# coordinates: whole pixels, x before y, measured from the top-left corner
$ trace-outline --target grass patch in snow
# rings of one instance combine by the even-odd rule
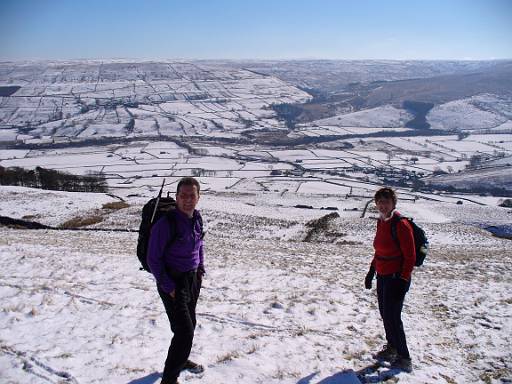
[[[103,221],[103,217],[99,215],[91,215],[93,216],[80,217],[76,217],[69,220],[60,225],[59,227],[63,229],[73,229],[87,226],[99,223]]]
[[[233,351],[221,356],[217,359],[217,363],[225,363],[229,361],[231,361],[240,357],[241,355],[240,353],[236,351]]]
[[[127,208],[130,206],[129,204],[123,201],[118,201],[114,202],[111,202],[103,204],[102,207],[104,209],[114,210],[118,210],[122,209]]]

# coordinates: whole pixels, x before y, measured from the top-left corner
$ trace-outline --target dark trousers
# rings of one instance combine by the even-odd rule
[[[191,351],[196,323],[196,315],[195,310],[201,286],[201,283],[196,271],[181,273],[169,273],[176,284],[175,295],[174,299],[167,293],[158,288],[158,291],[163,302],[173,335],[165,364],[162,380],[164,382],[172,382],[177,379],[180,373],[189,357]]]
[[[400,284],[399,278],[394,274],[385,276],[377,275],[377,286],[378,304],[381,317],[383,321],[386,337],[388,345],[395,348],[401,357],[411,358],[407,347],[406,338],[401,318],[401,314],[406,293]],[[410,284],[410,282],[407,286],[407,290]]]

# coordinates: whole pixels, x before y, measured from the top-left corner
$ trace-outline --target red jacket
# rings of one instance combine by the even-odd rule
[[[396,220],[395,216],[400,214],[395,210],[392,217],[386,220],[378,219],[377,225],[377,229],[373,245],[375,250],[375,254],[372,263],[379,275],[386,275],[395,273],[399,273],[403,279],[410,280],[412,271],[415,263],[415,248],[413,231],[411,226],[406,219],[397,221],[396,231],[400,246],[392,236],[391,225],[392,221]]]

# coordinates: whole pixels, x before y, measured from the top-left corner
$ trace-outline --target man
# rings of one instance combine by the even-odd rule
[[[204,272],[204,268],[202,219],[200,213],[195,209],[199,200],[200,190],[199,182],[191,177],[185,177],[179,181],[176,193],[176,209],[160,219],[152,228],[149,242],[148,263],[150,269],[156,280],[158,292],[163,302],[173,334],[164,369],[161,384],[177,384],[180,372],[185,369],[195,373],[202,373],[204,368],[200,365],[188,360],[191,351],[196,323],[196,316],[195,311]]]

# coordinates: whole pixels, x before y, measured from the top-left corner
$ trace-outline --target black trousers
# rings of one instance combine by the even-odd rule
[[[169,273],[176,285],[175,294],[174,299],[158,287],[159,294],[163,302],[173,335],[164,368],[162,382],[172,382],[177,379],[180,373],[189,357],[191,351],[196,323],[196,306],[201,286],[201,279],[196,275],[199,274],[195,271],[180,273]]]
[[[410,358],[409,351],[407,347],[406,338],[401,318],[401,314],[406,293],[400,284],[399,277],[394,275],[377,275],[377,290],[379,311],[382,318],[388,345],[395,348],[401,357]],[[411,283],[409,282],[407,289]]]

